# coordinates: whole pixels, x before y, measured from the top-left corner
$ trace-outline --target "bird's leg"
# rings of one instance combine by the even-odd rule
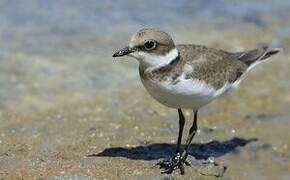
[[[193,123],[190,129],[189,134],[186,140],[186,144],[183,152],[181,155],[179,150],[179,154],[178,152],[176,156],[174,156],[172,160],[167,162],[168,163],[164,163],[162,167],[161,165],[161,168],[165,168],[165,171],[162,173],[166,173],[168,174],[172,173],[175,169],[179,168],[181,172],[181,174],[184,174],[184,164],[189,165],[190,165],[190,163],[186,161],[188,154],[188,149],[193,138],[197,130],[197,111],[194,111],[194,118]]]
[[[181,143],[183,131],[184,126],[185,122],[185,119],[183,113],[181,109],[178,109],[179,119],[179,130],[177,142],[176,152],[174,156],[169,160],[164,160],[160,162],[157,163],[157,165],[160,165],[160,168],[164,168],[167,169],[177,162],[181,157]]]
[[[185,122],[185,119],[181,109],[178,109],[179,119],[179,130],[177,144],[176,154],[180,154],[181,153],[180,149],[183,131],[184,126]]]
[[[188,136],[186,140],[186,144],[183,152],[181,156],[182,159],[186,160],[186,159],[188,155],[188,149],[194,136],[195,136],[197,129],[197,111],[194,111],[194,116],[193,123],[190,129]]]

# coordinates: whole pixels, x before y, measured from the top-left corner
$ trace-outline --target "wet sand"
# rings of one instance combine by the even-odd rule
[[[6,30],[1,30],[0,75],[0,179],[174,179],[215,179],[215,176],[206,176],[193,167],[186,167],[186,174],[181,177],[178,170],[171,175],[163,175],[155,164],[163,158],[169,158],[173,155],[178,131],[178,119],[176,110],[167,108],[159,104],[149,96],[139,81],[137,62],[132,59],[114,60],[111,56],[112,52],[126,44],[131,34],[141,26],[130,21],[130,25],[126,24],[120,32],[114,31],[104,34],[89,28],[71,32],[64,31],[60,29],[47,33],[45,29],[33,26],[15,27],[10,31],[14,36],[8,37]],[[290,179],[290,133],[289,129],[290,125],[290,61],[289,54],[290,40],[289,36],[290,24],[282,19],[263,16],[261,23],[221,17],[203,22],[201,18],[190,24],[177,20],[159,26],[171,33],[177,43],[192,43],[203,44],[232,51],[236,51],[253,48],[265,44],[275,47],[283,47],[284,51],[267,62],[252,69],[238,87],[200,110],[198,126],[200,130],[195,137],[190,148],[191,159],[195,158],[199,160],[213,158],[216,163],[227,168],[221,179]],[[188,130],[192,117],[191,110],[185,112],[187,120],[184,135]]]

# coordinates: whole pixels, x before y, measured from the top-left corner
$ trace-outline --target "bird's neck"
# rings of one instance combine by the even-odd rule
[[[183,62],[179,55],[179,53],[174,59],[170,60],[171,61],[167,63],[162,65],[163,66],[147,66],[144,64],[140,63],[139,68],[139,74],[142,80],[143,79],[149,79],[154,80],[156,75],[156,77],[162,76],[166,74],[171,72],[180,73],[178,70],[183,68],[179,68],[183,65]]]
[[[140,67],[143,67],[141,68],[146,70],[144,71],[150,71],[155,70],[160,68],[165,67],[171,64],[179,58],[179,53],[177,49],[178,48],[175,48],[171,50],[166,54],[164,55],[155,55],[149,54],[143,55],[143,59],[140,61]]]

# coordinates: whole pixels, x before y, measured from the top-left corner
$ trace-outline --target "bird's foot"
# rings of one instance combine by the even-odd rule
[[[174,170],[179,169],[180,169],[181,174],[183,174],[185,173],[184,168],[184,164],[188,166],[190,166],[190,164],[187,160],[186,162],[187,155],[185,154],[181,155],[180,153],[177,153],[172,159],[168,160],[163,160],[157,163],[160,167],[160,169],[164,169],[164,171],[162,171],[162,173],[171,174]]]

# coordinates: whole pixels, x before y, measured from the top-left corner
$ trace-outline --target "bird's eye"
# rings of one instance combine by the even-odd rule
[[[152,40],[149,40],[145,42],[144,45],[145,49],[150,50],[154,49],[156,46],[156,42]]]

